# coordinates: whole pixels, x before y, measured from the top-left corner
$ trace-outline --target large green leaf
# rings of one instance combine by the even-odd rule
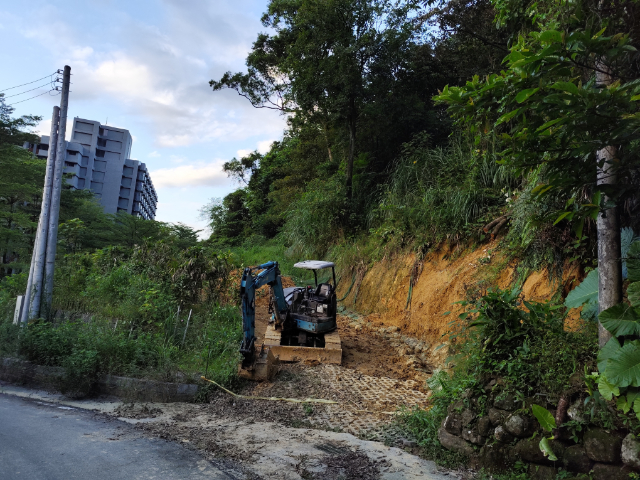
[[[628,278],[631,282],[635,282],[640,281],[640,241],[634,241],[630,246],[626,261],[628,273]]]
[[[611,333],[615,336],[632,335],[640,335],[640,318],[633,307],[621,303],[600,312],[599,319],[603,326]]]
[[[516,101],[519,103],[523,103],[525,101],[539,90],[539,86],[535,88],[531,88],[523,90],[518,93],[516,97]]]
[[[601,375],[598,380],[598,390],[604,399],[610,402],[614,396],[619,396],[620,394],[619,387],[608,381],[605,375]]]
[[[640,386],[640,341],[635,340],[625,344],[620,351],[618,355],[608,360],[605,374],[610,383],[618,387],[634,386],[635,387]]]
[[[572,290],[567,296],[564,303],[567,308],[577,308],[586,303],[590,303],[598,300],[598,269],[596,268],[589,273],[582,283]]]
[[[630,284],[627,290],[627,295],[629,301],[633,307],[640,307],[640,282],[635,282]]]
[[[621,347],[619,341],[614,337],[612,337],[603,348],[599,351],[597,359],[599,373],[603,374],[606,368],[607,364],[607,360],[616,356],[620,353]]]
[[[545,457],[548,457],[550,461],[557,461],[558,459],[554,453],[549,442],[549,438],[543,437],[539,443],[539,447]]]
[[[532,407],[532,412],[542,427],[544,431],[550,432],[556,428],[556,424],[555,419],[551,413],[545,408],[539,405],[533,404]]]

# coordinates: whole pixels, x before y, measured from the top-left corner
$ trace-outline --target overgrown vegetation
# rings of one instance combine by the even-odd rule
[[[471,403],[481,416],[488,413],[488,399],[492,391],[484,388],[492,380],[499,381],[502,396],[512,395],[522,409],[532,397],[556,406],[564,391],[577,387],[583,391],[585,369],[595,369],[597,350],[597,328],[594,322],[585,323],[576,332],[563,329],[564,317],[562,305],[522,301],[520,290],[491,291],[475,300],[461,303],[464,310],[451,325],[453,331],[447,339],[451,356],[448,360],[451,371],[440,370],[433,374],[429,382],[432,393],[430,410],[405,411],[400,421],[400,426],[415,438],[428,456],[449,465],[456,465],[463,461],[459,454],[444,449],[438,440],[438,430],[455,403],[467,408]]]

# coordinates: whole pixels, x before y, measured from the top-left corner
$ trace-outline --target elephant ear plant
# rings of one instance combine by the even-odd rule
[[[629,285],[627,291],[628,303],[622,303],[609,308],[601,312],[599,316],[600,322],[614,336],[600,351],[598,357],[598,390],[607,401],[617,397],[617,406],[625,413],[633,409],[640,421],[640,363],[640,241],[635,241],[630,246],[626,260]]]
[[[623,254],[629,283],[627,290],[628,303],[621,303],[600,312],[599,319],[602,324],[614,337],[600,350],[597,359],[598,372],[585,372],[590,398],[600,397],[611,402],[615,397],[617,408],[626,414],[632,410],[640,421],[640,240],[635,240]],[[597,301],[597,276],[591,272],[582,284],[571,292],[564,304],[569,307],[592,304]],[[550,432],[556,428],[555,420],[549,411],[537,405],[532,405],[532,412],[544,430]],[[548,442],[549,438],[542,438],[539,449],[552,460],[553,454]]]

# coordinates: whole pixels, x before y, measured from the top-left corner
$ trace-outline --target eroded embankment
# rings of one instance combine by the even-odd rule
[[[444,360],[446,348],[435,353],[435,348],[444,342],[442,337],[455,328],[450,325],[458,316],[444,314],[449,311],[455,312],[461,308],[454,303],[468,298],[469,293],[480,292],[489,287],[507,288],[516,282],[516,262],[506,262],[498,250],[498,239],[474,250],[456,251],[445,249],[429,253],[421,260],[414,254],[407,254],[390,259],[386,258],[370,266],[361,280],[357,279],[343,303],[346,308],[356,310],[371,322],[380,326],[398,327],[403,334],[417,337],[429,345],[434,363]],[[554,279],[547,270],[529,273],[522,288],[525,299],[539,301],[549,300],[558,290],[564,296],[583,276],[578,265],[565,264],[563,268],[562,279]],[[343,297],[350,285],[351,281],[343,281],[339,288],[339,295]]]

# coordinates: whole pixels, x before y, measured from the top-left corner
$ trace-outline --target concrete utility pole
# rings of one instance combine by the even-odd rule
[[[66,156],[66,148],[65,139],[67,119],[68,102],[71,70],[70,66],[64,66],[63,81],[60,109],[60,125],[59,125],[55,168],[52,189],[51,206],[47,239],[44,286],[44,314],[49,315],[52,298],[54,274],[58,229],[59,214],[63,175]]]
[[[618,206],[600,212],[597,219],[598,253],[599,288],[598,294],[599,308],[600,312],[622,302],[623,298],[623,289],[621,249],[621,239]],[[596,153],[598,163],[603,162],[602,166],[598,166],[597,179],[597,185],[613,185],[617,182],[616,163],[617,148],[613,146],[607,146]],[[596,76],[596,82],[601,88],[605,88],[613,82],[607,66],[599,61]],[[599,348],[604,347],[612,335],[599,323]],[[604,202],[609,199],[605,195]]]
[[[35,240],[27,286],[23,307],[20,313],[21,315],[20,322],[25,323],[28,321],[29,317],[33,318],[39,314],[39,309],[40,299],[43,288],[43,281],[46,241],[48,230],[51,196],[51,190],[54,174],[54,166],[56,162],[56,151],[60,114],[60,108],[54,105],[53,110],[50,134],[49,148],[47,160],[42,202],[40,215]]]

